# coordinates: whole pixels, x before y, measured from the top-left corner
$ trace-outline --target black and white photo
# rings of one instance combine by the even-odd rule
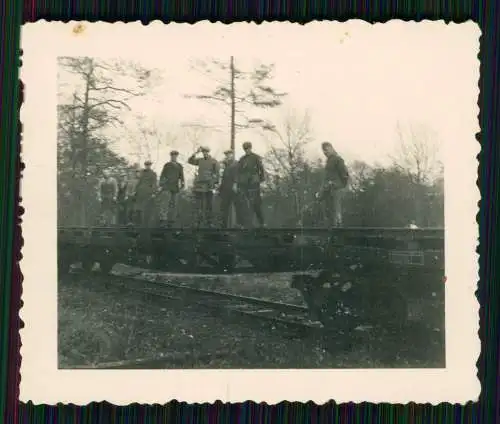
[[[131,401],[164,402],[174,398],[193,401],[248,400],[426,401],[464,401],[478,395],[475,363],[478,355],[476,283],[477,279],[477,163],[478,29],[472,24],[390,22],[376,25],[352,21],[308,24],[242,24],[152,25],[85,23],[76,34],[72,24],[31,24],[24,29],[26,103],[23,110],[25,172],[23,186],[25,248],[23,252],[23,368],[24,392],[45,402],[106,400],[117,403]],[[112,393],[111,386],[133,381],[132,372],[156,385],[173,372],[178,382],[153,395],[135,388]],[[62,393],[55,385],[43,393],[40,385],[28,386],[39,371],[62,381],[80,374],[83,383]],[[37,36],[47,40],[45,54],[33,51]],[[153,43],[171,46],[162,53],[150,47]]]

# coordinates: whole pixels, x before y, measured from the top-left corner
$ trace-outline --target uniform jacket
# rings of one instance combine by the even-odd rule
[[[238,163],[235,159],[234,161],[224,163],[224,168],[220,188],[220,193],[227,193],[232,192],[233,186],[237,181],[237,177]]]
[[[160,186],[163,190],[167,190],[171,192],[179,192],[179,184],[184,184],[184,175],[183,166],[179,163],[175,162],[167,162],[164,166],[162,171],[160,175]]]
[[[344,160],[337,154],[335,153],[330,155],[327,159],[325,167],[325,189],[330,188],[336,189],[340,189],[345,188],[348,182],[349,175],[348,170],[346,166]]]
[[[219,181],[219,177],[220,167],[218,161],[210,156],[206,158],[196,158],[194,153],[188,160],[188,163],[195,166],[198,166],[198,170],[197,175],[195,179],[193,189],[196,191],[209,191],[215,188]]]
[[[142,172],[136,187],[136,201],[141,202],[146,201],[150,199],[157,189],[157,177],[156,173],[152,170],[144,169]]]
[[[136,192],[136,188],[138,184],[139,179],[135,177],[133,177],[127,181],[127,185],[126,196],[130,199],[134,197]]]
[[[112,177],[111,177],[107,179],[102,179],[99,184],[99,196],[103,199],[112,199],[116,198],[118,189],[118,185],[116,179]]]
[[[117,200],[118,202],[122,202],[126,200],[128,196],[127,194],[128,186],[128,181],[121,181],[118,183]]]
[[[239,187],[248,188],[258,188],[265,179],[265,173],[261,157],[253,152],[242,156],[238,162],[237,173],[237,182]]]

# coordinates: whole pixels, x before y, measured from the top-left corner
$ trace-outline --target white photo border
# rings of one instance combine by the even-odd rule
[[[477,248],[479,232],[476,218],[480,193],[476,183],[480,145],[474,136],[480,131],[479,123],[469,142],[457,147],[453,139],[445,143],[446,303],[446,369],[241,370],[59,370],[57,358],[57,200],[56,146],[57,56],[128,57],[131,52],[146,55],[152,51],[179,48],[187,51],[208,44],[215,55],[219,52],[239,50],[243,39],[245,48],[261,49],[285,34],[290,43],[307,32],[324,39],[332,25],[370,26],[365,22],[356,20],[343,23],[313,22],[304,26],[290,23],[238,23],[227,25],[220,23],[168,24],[156,21],[145,26],[141,23],[38,22],[25,24],[22,29],[22,57],[21,78],[26,89],[20,117],[23,125],[22,157],[25,167],[21,182],[22,205],[25,209],[22,225],[24,243],[20,265],[23,276],[23,306],[20,315],[26,326],[22,329],[20,401],[38,404],[72,403],[80,405],[103,400],[119,405],[134,403],[163,404],[174,399],[190,403],[255,401],[275,404],[285,400],[322,404],[332,399],[338,402],[442,403],[462,403],[479,399],[480,388],[476,363],[480,354],[478,302],[475,295],[479,277]],[[447,31],[462,32],[464,37],[476,37],[478,54],[480,30],[476,23],[446,24],[442,21],[407,22],[395,20],[380,24],[396,31],[404,26],[425,27],[447,26]],[[146,45],[143,40],[145,33],[158,35],[158,46]],[[475,82],[478,96],[479,64],[478,60]],[[476,103],[476,119],[480,111]],[[81,31],[72,31],[78,25]]]

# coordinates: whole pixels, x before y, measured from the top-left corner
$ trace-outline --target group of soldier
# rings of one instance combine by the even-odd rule
[[[245,154],[237,161],[233,150],[224,151],[225,158],[221,163],[211,156],[209,147],[201,147],[187,159],[189,164],[198,168],[194,181],[192,191],[195,201],[195,226],[215,226],[214,217],[214,194],[217,193],[220,199],[219,222],[222,227],[230,226],[233,207],[235,214],[235,226],[245,228],[254,227],[254,217],[258,226],[265,227],[262,205],[261,185],[265,180],[265,172],[261,156],[252,151],[252,143],[246,142],[241,145]],[[170,160],[164,165],[158,181],[157,175],[151,168],[152,162],[148,160],[144,164],[144,169],[134,171],[132,175],[124,176],[118,181],[110,175],[109,170],[103,170],[104,177],[99,183],[98,198],[101,204],[101,222],[106,225],[113,224],[146,226],[150,225],[155,202],[159,209],[160,226],[174,226],[178,218],[178,194],[185,188],[184,167],[178,161],[179,152],[173,149],[170,153]],[[343,160],[334,149],[331,143],[325,142],[321,145],[326,158],[324,183],[315,198],[323,204],[329,226],[341,226],[341,198],[348,179],[348,171]]]

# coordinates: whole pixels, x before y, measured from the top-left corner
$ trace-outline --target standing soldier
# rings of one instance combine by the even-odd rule
[[[114,225],[116,221],[115,213],[115,209],[117,196],[118,187],[116,179],[112,177],[108,169],[103,169],[103,179],[99,182],[98,193],[98,200],[101,206],[101,220],[104,225]]]
[[[193,191],[196,199],[197,219],[197,225],[204,223],[211,225],[213,206],[213,193],[217,186],[219,181],[219,174],[220,170],[219,163],[209,155],[210,149],[207,147],[200,147],[194,154],[189,157],[188,163],[199,168],[194,182]],[[196,157],[197,153],[202,152],[202,157]]]
[[[152,162],[148,160],[144,163],[145,167],[141,172],[139,180],[136,187],[135,201],[138,225],[147,226],[150,224],[153,199],[157,190],[157,175],[151,168]]]
[[[237,189],[241,198],[242,206],[244,206],[242,213],[244,221],[244,225],[248,227],[252,226],[253,218],[253,214],[255,214],[260,227],[264,226],[264,219],[262,209],[262,202],[260,188],[261,183],[265,181],[265,173],[261,157],[252,152],[252,144],[246,141],[242,146],[245,153],[239,160],[237,170]]]
[[[159,201],[160,211],[160,225],[172,224],[177,216],[177,196],[180,190],[184,188],[185,184],[183,166],[177,162],[178,156],[179,153],[175,150],[170,152],[170,161],[165,164],[161,173],[159,183],[161,192]]]
[[[341,203],[344,188],[347,186],[349,175],[345,162],[335,150],[330,142],[321,143],[323,152],[327,159],[326,161],[324,182],[319,192],[316,196],[324,206],[326,218],[329,226],[338,227],[342,225],[342,216]]]
[[[120,179],[118,184],[117,197],[118,216],[117,217],[119,225],[126,225],[128,220],[128,195],[127,197],[128,181],[127,175],[125,172]]]
[[[127,200],[127,209],[128,213],[127,220],[129,224],[138,223],[136,201],[135,203],[136,188],[142,172],[138,169],[137,170],[131,171],[129,180],[128,181],[126,194]]]
[[[220,206],[221,214],[222,226],[226,228],[229,226],[229,220],[231,213],[231,208],[233,205],[235,212],[237,225],[241,224],[240,204],[236,187],[236,183],[238,163],[235,159],[233,150],[228,150],[224,152],[225,158],[223,162],[224,166],[221,184],[219,190],[221,202]]]

